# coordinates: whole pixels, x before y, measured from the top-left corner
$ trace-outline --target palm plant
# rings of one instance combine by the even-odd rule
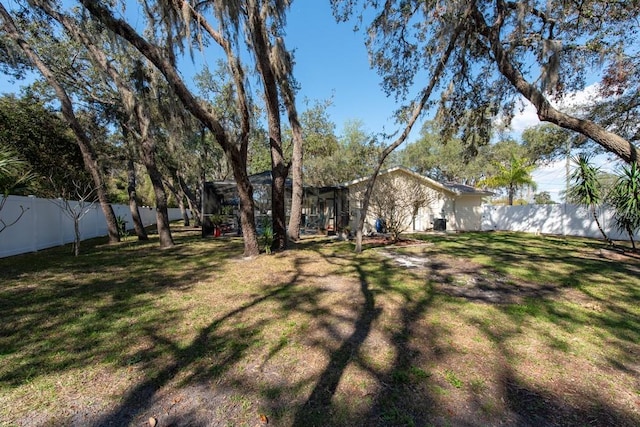
[[[491,188],[506,188],[508,195],[508,204],[512,206],[516,191],[527,186],[535,191],[536,185],[531,175],[536,166],[529,162],[527,158],[511,155],[510,161],[506,164],[498,164],[498,173],[479,182],[479,185]]]
[[[617,228],[621,231],[626,231],[630,238],[634,252],[636,248],[633,236],[640,228],[640,170],[636,161],[628,167],[623,166],[621,173],[610,195],[609,199],[615,210],[614,219]]]
[[[20,159],[14,151],[4,147],[0,147],[0,197],[0,212],[4,208],[8,195],[26,188],[30,182],[34,179],[35,175],[26,170],[26,163]],[[7,223],[4,219],[0,217],[0,233],[9,227],[17,223],[27,210],[22,206],[20,206],[21,212],[12,220]]]
[[[0,190],[5,197],[17,186],[21,184],[24,180],[24,174],[21,173],[25,166],[25,162],[18,158],[15,152],[7,148],[0,147]]]
[[[584,154],[572,157],[575,167],[570,177],[571,183],[568,194],[570,200],[575,203],[588,207],[591,211],[594,219],[604,239],[611,244],[613,243],[608,237],[600,224],[596,210],[598,205],[602,204],[604,200],[602,186],[598,178],[600,170],[601,169],[591,164],[591,156]]]

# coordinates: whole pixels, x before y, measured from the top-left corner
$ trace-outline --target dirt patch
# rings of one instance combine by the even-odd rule
[[[524,298],[535,297],[547,297],[559,291],[557,285],[533,283],[520,280],[516,284],[512,279],[465,259],[432,253],[427,254],[402,252],[390,247],[376,250],[382,255],[392,260],[396,265],[407,268],[424,270],[433,286],[440,292],[452,296],[465,298],[469,300],[500,304],[506,304],[521,303]]]

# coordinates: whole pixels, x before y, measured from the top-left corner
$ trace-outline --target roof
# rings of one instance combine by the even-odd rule
[[[399,172],[406,174],[424,182],[432,187],[451,194],[461,196],[469,195],[486,196],[490,196],[494,193],[470,186],[456,183],[441,183],[431,178],[419,174],[401,166],[398,166],[379,172],[378,176]],[[368,181],[371,177],[364,177],[342,184],[347,187]]]
[[[447,182],[448,183],[442,183],[426,176],[421,175],[405,167],[400,166],[380,171],[378,176],[382,176],[388,174],[397,172],[406,174],[424,182],[428,185],[434,188],[453,195],[462,196],[492,196],[494,193],[463,184]],[[266,171],[261,173],[250,175],[249,179],[252,185],[271,185],[272,181],[272,176],[271,171]],[[364,182],[368,181],[371,177],[364,177],[334,186],[329,186],[318,188],[322,191],[327,191],[345,188]],[[230,180],[224,181],[214,181],[213,184],[218,188],[230,188],[235,187],[235,181]],[[284,186],[291,189],[292,183],[291,179],[287,178]]]
[[[448,182],[443,184],[445,186],[451,189],[455,192],[460,195],[474,195],[491,196],[495,193],[488,191],[484,190],[474,187],[463,184],[455,183],[450,183]]]

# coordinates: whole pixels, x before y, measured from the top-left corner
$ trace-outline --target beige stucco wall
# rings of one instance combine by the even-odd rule
[[[481,230],[482,218],[483,213],[482,202],[483,197],[474,195],[465,195],[461,196],[458,196],[455,201],[455,229],[458,231],[477,231]]]
[[[430,187],[427,183],[412,176],[399,171],[390,176],[384,176],[383,179],[389,179],[393,180],[395,188],[401,189],[398,191],[411,191],[411,187],[417,183],[425,187],[429,198],[429,203],[419,209],[414,220],[408,214],[405,223],[405,227],[408,232],[415,231],[424,231],[433,228],[433,220],[436,218],[441,218],[444,212],[448,225],[455,217],[453,210],[455,205],[454,200],[451,194],[445,194],[444,191]],[[349,205],[351,209],[351,222],[352,230],[356,228],[359,218],[363,198],[367,183],[366,181],[349,186]],[[365,222],[364,233],[375,231],[375,224],[377,217],[370,205]],[[380,191],[380,188],[376,186],[374,193]]]
[[[419,209],[418,213],[414,219],[408,216],[405,226],[407,232],[432,230],[434,219],[445,218],[447,231],[473,231],[481,229],[483,211],[482,206],[483,195],[459,195],[441,188],[434,188],[428,181],[417,178],[401,171],[397,171],[383,178],[393,180],[397,188],[410,189],[416,182],[425,187],[431,195],[429,203]],[[360,210],[367,182],[365,181],[349,185],[349,201],[352,229],[356,228],[359,218]],[[371,208],[369,209],[364,228],[365,233],[375,231],[375,224],[377,217]],[[380,191],[377,186],[373,192]]]

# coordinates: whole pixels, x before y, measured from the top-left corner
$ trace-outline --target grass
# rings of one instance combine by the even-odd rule
[[[153,416],[163,425],[258,425],[262,414],[274,425],[637,425],[640,421],[640,304],[640,264],[636,258],[609,253],[599,241],[507,233],[477,233],[423,236],[424,245],[395,250],[398,257],[409,252],[427,259],[426,268],[406,269],[373,249],[354,255],[349,243],[309,238],[284,253],[241,259],[242,243],[239,239],[200,239],[196,233],[174,226],[175,248],[160,251],[155,240],[143,243],[131,240],[109,246],[99,239],[85,243],[80,257],[72,257],[66,247],[0,260],[0,425],[142,425]]]

